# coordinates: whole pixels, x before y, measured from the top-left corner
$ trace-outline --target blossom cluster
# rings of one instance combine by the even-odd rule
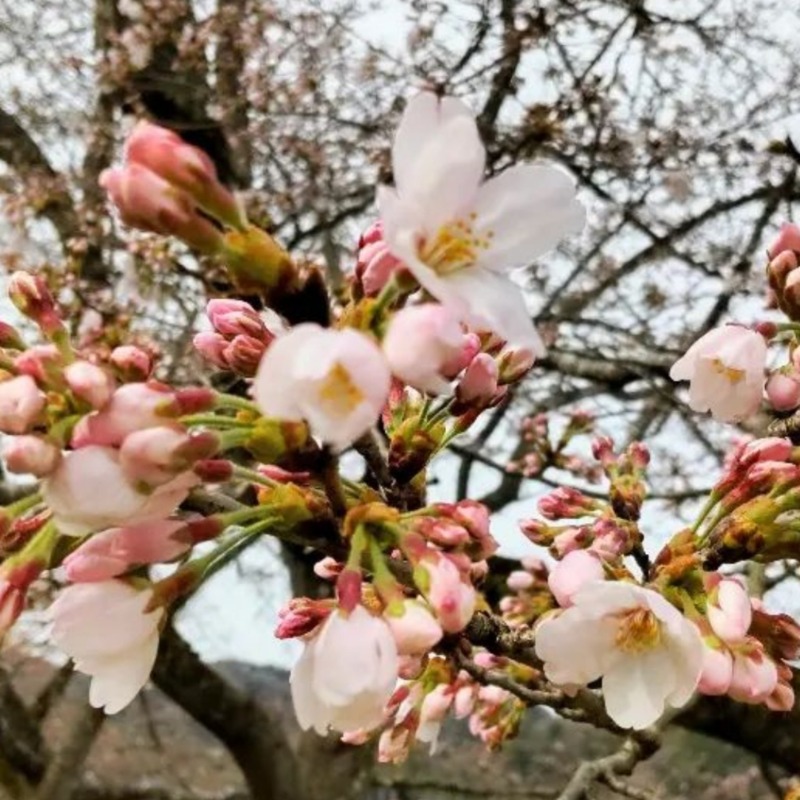
[[[49,610],[53,641],[91,681],[89,702],[113,714],[127,705],[147,682],[158,654],[160,634],[178,603],[264,535],[307,547],[319,554],[314,568],[327,593],[290,599],[279,613],[275,635],[304,643],[290,677],[298,725],[354,744],[376,739],[381,761],[402,761],[416,740],[434,746],[445,717],[468,718],[471,732],[492,748],[515,734],[527,705],[579,703],[600,691],[607,727],[644,729],[700,692],[787,711],[794,703],[790,665],[800,652],[800,627],[787,615],[770,613],[734,571],[736,563],[797,557],[800,453],[788,432],[739,445],[692,528],[678,532],[652,560],[642,522],[650,454],[640,442],[618,451],[609,437],[594,436],[590,457],[569,449],[572,442],[595,433],[591,413],[574,410],[558,433],[544,414],[526,416],[510,474],[538,477],[552,467],[584,486],[563,485],[538,499],[537,513],[520,523],[523,537],[550,553],[532,553],[504,572],[487,507],[471,499],[436,504],[425,497],[431,461],[506,399],[546,352],[519,287],[507,276],[582,228],[585,215],[568,174],[548,164],[514,166],[485,180],[486,155],[473,114],[458,100],[423,93],[407,103],[392,147],[393,185],[377,188],[379,218],[362,235],[346,295],[330,300],[319,270],[301,268],[270,234],[250,222],[236,197],[220,183],[211,159],[171,131],[141,121],[127,141],[124,165],[104,172],[101,182],[125,225],[179,241],[195,253],[226,266],[236,296],[212,298],[194,348],[211,368],[232,375],[235,391],[162,383],[153,353],[137,345],[105,346],[102,334],[75,342],[45,281],[21,272],[10,278],[10,299],[40,334],[36,344],[7,323],[0,323],[0,422],[7,470],[36,477],[36,486],[0,512],[0,628],[7,631],[22,612],[30,586],[46,572],[59,588]],[[770,250],[769,277],[775,301],[791,322],[725,327],[707,333],[673,366],[672,378],[689,381],[689,404],[729,422],[756,414],[765,399],[779,417],[800,406],[798,265],[800,230],[787,225]],[[352,449],[364,459],[360,481],[343,474],[339,457]],[[789,343],[789,362],[765,374],[769,346]]]

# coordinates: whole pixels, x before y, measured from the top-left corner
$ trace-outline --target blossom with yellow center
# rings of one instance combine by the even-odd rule
[[[395,188],[379,187],[377,199],[386,243],[428,293],[460,315],[463,321],[492,330],[512,344],[543,355],[545,349],[533,325],[520,288],[506,276],[510,270],[525,266],[583,227],[585,212],[576,198],[573,180],[559,168],[547,165],[517,165],[484,182],[485,153],[472,112],[458,100],[423,92],[408,103],[397,131],[392,154]]]
[[[308,323],[296,326],[273,342],[265,352],[254,380],[253,389],[255,401],[264,415],[289,420],[306,420],[313,435],[338,449],[344,449],[375,424],[388,395],[391,377],[388,365],[378,344],[369,336],[353,329],[333,330]]]
[[[708,332],[692,345],[683,357],[674,364],[670,371],[670,377],[676,381],[686,380],[690,382],[688,403],[694,411],[710,411],[714,417],[722,421],[735,422],[750,416],[757,411],[763,396],[767,350],[766,341],[760,333],[738,325],[726,325]]]
[[[669,706],[678,708],[686,704],[694,693],[701,674],[703,658],[703,643],[698,629],[661,595],[654,590],[629,583],[609,581],[594,581],[583,586],[575,595],[572,607],[543,621],[536,630],[536,653],[544,662],[545,675],[555,683],[565,685],[586,685],[602,677],[603,696],[608,714],[620,727],[641,729],[653,724]]]

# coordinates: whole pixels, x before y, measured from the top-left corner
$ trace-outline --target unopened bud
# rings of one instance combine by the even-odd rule
[[[17,271],[10,277],[8,287],[9,297],[20,312],[36,323],[47,337],[51,338],[57,334],[63,334],[65,330],[57,310],[55,301],[43,277],[22,271]]]
[[[152,359],[146,351],[138,347],[130,345],[124,345],[115,348],[111,353],[110,360],[113,366],[117,369],[122,380],[126,382],[137,382],[147,380],[152,370]]]

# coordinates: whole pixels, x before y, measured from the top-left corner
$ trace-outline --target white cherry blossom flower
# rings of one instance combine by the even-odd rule
[[[394,690],[398,673],[398,657],[396,644],[388,624],[359,605],[349,615],[337,609],[329,616],[312,639],[306,642],[305,650],[292,669],[290,678],[292,699],[299,725],[304,731],[312,728],[323,735],[330,729],[342,732],[372,729],[382,721],[384,709]]]
[[[692,409],[699,412],[710,411],[715,418],[727,422],[739,421],[752,414],[759,408],[763,393],[767,346],[763,336],[755,331],[735,325],[728,325],[709,331],[692,345],[683,357],[672,366],[669,376],[675,381],[690,380],[689,395],[689,404]]]
[[[680,708],[688,702],[697,687],[703,664],[703,645],[698,629],[656,591],[630,584],[617,582],[595,582],[585,586],[574,597],[572,607],[542,622],[536,631],[536,652],[545,663],[545,674],[554,683],[566,685],[585,685],[602,677],[603,694],[608,714],[620,727],[642,729],[656,722],[668,707]]]
[[[52,642],[74,660],[76,670],[91,676],[89,701],[94,708],[104,708],[107,714],[114,714],[129,704],[148,680],[156,658],[159,636],[158,627],[164,612],[161,608],[145,613],[146,608],[152,597],[152,589],[138,590],[122,580],[71,585],[62,591],[48,611],[53,623]]]
[[[562,238],[583,228],[586,213],[576,198],[573,180],[563,171],[547,164],[517,165],[484,182],[485,153],[472,112],[459,100],[422,93],[408,102],[395,137],[392,155],[395,188],[379,187],[377,199],[387,245],[429,293],[471,323],[486,326],[517,346],[527,346],[542,355],[545,348],[534,328],[521,291],[506,275],[509,270],[524,266],[556,246]]]
[[[295,327],[272,343],[264,354],[255,377],[253,387],[255,401],[265,415],[290,420],[307,420],[313,434],[339,449],[344,449],[368,430],[376,421],[387,398],[391,379],[390,370],[378,345],[369,336],[353,329],[331,330],[309,322]]]

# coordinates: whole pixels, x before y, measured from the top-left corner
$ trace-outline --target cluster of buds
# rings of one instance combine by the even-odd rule
[[[500,598],[499,607],[505,621],[513,627],[530,626],[541,616],[555,607],[554,597],[549,585],[549,570],[542,560],[534,556],[526,556],[520,560],[520,568],[511,572],[506,580],[509,593]]]
[[[800,656],[800,626],[785,614],[772,615],[763,610],[760,601],[750,598],[744,586],[735,579],[723,577],[715,572],[705,576],[704,584],[705,594],[698,599],[705,605],[705,614],[694,619],[703,636],[704,650],[703,672],[697,689],[706,695],[727,695],[738,702],[766,705],[770,710],[787,711],[793,707],[795,698],[791,682],[792,672],[788,663]]]
[[[520,427],[520,445],[523,452],[506,466],[509,471],[518,472],[529,478],[536,477],[546,469],[553,468],[565,471],[577,477],[592,483],[598,482],[603,474],[598,464],[578,454],[566,452],[568,445],[577,437],[591,433],[594,428],[594,416],[590,413],[581,409],[571,412],[559,435],[555,437],[551,432],[551,421],[546,413],[541,413],[524,418]]]
[[[143,121],[138,123],[127,141],[124,166],[103,171],[100,181],[126,224],[144,231],[175,237],[200,254],[221,257],[239,286],[269,293],[293,288],[297,278],[296,270],[287,253],[265,232],[249,223],[239,202],[219,181],[214,164],[205,152],[186,143],[174,131]]]
[[[456,671],[442,659],[433,657],[417,675],[400,684],[387,706],[386,717],[378,742],[378,760],[383,763],[401,763],[405,761],[415,741],[428,745],[432,754],[436,751],[442,724],[449,714],[455,719],[467,719],[470,733],[491,749],[495,749],[517,734],[525,706],[508,691],[497,686],[482,685],[463,670]],[[527,679],[532,671],[482,651],[475,654],[474,663],[478,671],[489,670],[510,673],[510,677]]]
[[[787,438],[770,437],[739,445],[727,462],[725,472],[715,486],[695,526],[699,533],[700,557],[708,569],[716,569],[719,565],[750,559],[765,563],[794,555],[797,551],[798,533],[794,513],[800,506],[800,454]]]
[[[600,563],[608,565],[619,564],[622,557],[635,552],[641,546],[642,536],[637,524],[640,509],[645,493],[643,475],[650,458],[646,450],[640,443],[631,444],[621,455],[614,454],[612,441],[606,437],[599,437],[593,443],[593,454],[609,481],[609,501],[587,496],[583,491],[573,487],[560,487],[538,499],[538,511],[545,520],[533,518],[520,522],[521,530],[529,540],[538,545],[549,547],[554,558],[565,559],[575,551],[587,551]],[[567,521],[566,525],[549,524],[560,520]]]
[[[220,299],[209,301],[206,312],[214,331],[196,334],[193,341],[195,347],[202,356],[218,368],[234,372],[245,377],[253,377],[267,348],[274,338],[274,334],[269,330],[261,317],[249,303],[233,299]]]

